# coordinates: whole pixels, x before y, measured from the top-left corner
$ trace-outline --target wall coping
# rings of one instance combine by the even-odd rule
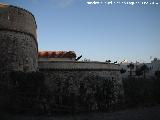
[[[29,13],[34,19],[36,27],[37,29],[37,25],[36,22],[35,17],[30,11],[18,6],[11,5],[7,4],[0,3],[1,6],[9,7],[19,9],[26,12],[27,13]]]
[[[44,69],[53,70],[96,70],[100,71],[105,70],[111,70],[115,71],[113,70],[119,71],[119,65],[117,64],[109,63],[111,64],[104,62],[91,62],[75,61],[39,61],[38,64],[40,70],[46,70]]]

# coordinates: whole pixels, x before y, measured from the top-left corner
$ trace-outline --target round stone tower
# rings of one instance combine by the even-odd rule
[[[17,7],[8,5],[0,4],[0,72],[9,71],[25,71],[27,72],[32,71],[36,71],[38,67],[38,45],[37,41],[36,28],[37,28],[35,19],[33,15],[28,11],[24,9]]]

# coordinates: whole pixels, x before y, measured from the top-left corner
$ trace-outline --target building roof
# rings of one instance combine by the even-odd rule
[[[39,52],[38,53],[38,57],[41,58],[76,58],[76,55],[74,51],[41,51]]]

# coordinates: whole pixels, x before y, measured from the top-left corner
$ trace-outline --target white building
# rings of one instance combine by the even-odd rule
[[[160,59],[154,58],[155,59],[150,62],[152,63],[146,63],[146,64],[149,69],[148,75],[150,76],[154,76],[156,71],[160,71]]]
[[[122,74],[123,79],[124,78],[129,76],[130,74],[130,69],[132,73],[132,76],[136,76],[136,70],[141,67],[141,66],[145,64],[148,68],[148,72],[146,72],[146,76],[148,77],[155,76],[155,72],[158,71],[160,71],[160,60],[156,58],[153,58],[155,59],[150,62],[152,63],[138,63],[140,62],[132,63],[133,65],[134,63],[134,68],[131,70],[128,66],[130,63],[127,61],[126,60],[121,62],[120,65],[120,69],[126,70],[126,72]]]

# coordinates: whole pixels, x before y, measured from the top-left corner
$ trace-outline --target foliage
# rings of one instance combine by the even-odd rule
[[[145,79],[146,76],[146,72],[150,71],[148,70],[150,69],[146,66],[148,65],[143,64],[141,67],[141,71],[142,71]]]
[[[120,71],[121,75],[122,74],[126,72],[126,70],[122,68]]]
[[[117,86],[117,81],[113,79],[90,74],[82,79],[82,80],[75,81],[75,80],[74,76],[70,75],[64,79],[63,80],[61,75],[57,76],[54,76],[54,88],[52,92],[48,87],[46,87],[44,83],[44,79],[45,79],[43,74],[39,72],[32,72],[28,73],[22,72],[11,72],[7,75],[9,75],[6,86],[7,86],[8,90],[7,95],[8,93],[9,98],[7,99],[9,100],[7,106],[12,112],[21,112],[34,114],[35,112],[38,113],[49,113],[60,112],[93,111],[106,111],[111,109],[114,107],[118,100],[118,93],[115,93],[118,91]]]
[[[160,79],[160,71],[155,71],[155,76]]]
[[[96,111],[94,110],[103,111],[110,110],[113,105],[114,104],[115,104],[117,98],[115,94],[115,83],[116,81],[106,78],[98,76],[90,75],[88,76],[86,76],[81,82],[80,80],[78,84],[72,83],[72,81],[73,77],[70,76],[63,81],[62,80],[61,78],[55,78],[57,79],[55,82],[56,86],[55,90],[50,94],[52,94],[52,98],[48,101],[53,101],[53,96],[55,102],[49,102],[49,107],[51,106],[54,108],[56,107],[55,111],[59,110],[74,111]],[[51,109],[51,108],[48,109],[52,110]]]
[[[131,63],[128,65],[127,66],[130,70],[130,76],[132,76],[132,70],[134,69],[134,65],[135,64]]]
[[[107,60],[104,62],[109,63],[111,62],[111,60]]]
[[[79,94],[83,94],[87,97],[86,98],[84,97],[83,99],[84,103],[88,103],[86,104],[89,110],[96,109],[102,111],[109,110],[112,105],[112,102],[115,101],[116,101],[116,97],[114,96],[115,88],[114,84],[115,84],[113,80],[98,76],[86,76],[88,77],[84,78],[84,82],[85,80],[87,85],[88,84],[86,87],[86,91]],[[82,86],[81,90],[83,88]],[[93,108],[96,107],[98,108]]]
[[[149,67],[148,69],[147,65],[143,64],[141,67],[136,69],[136,75],[139,76],[143,75],[145,79],[146,76],[146,73],[149,71]]]
[[[143,75],[143,70],[142,72],[141,68],[137,68],[136,71],[136,75],[139,76]]]
[[[15,112],[20,112],[24,111],[33,112],[36,108],[36,104],[40,102],[41,100],[40,95],[45,91],[44,82],[44,77],[42,73],[38,72],[29,72],[27,73],[19,71],[12,71],[14,72],[10,72],[8,84],[8,88],[9,102],[8,107],[9,105],[9,109]]]
[[[123,80],[124,93],[126,104],[131,106],[147,104],[158,103],[160,102],[160,81],[158,79],[152,78],[148,79],[140,78],[135,78],[131,77],[133,78],[127,78]]]
[[[91,60],[86,58],[83,58],[85,59],[81,61],[87,62],[91,62]]]
[[[1,82],[6,82],[6,86],[3,86],[5,90],[4,92],[1,85],[1,94],[3,91],[3,96],[8,104],[12,111],[19,112],[31,112],[32,114],[36,112],[39,113],[44,113],[65,112],[88,111],[106,111],[111,110],[117,103],[118,99],[118,92],[119,90],[117,86],[117,81],[113,79],[99,76],[91,74],[78,81],[75,81],[74,75],[70,75],[63,79],[61,75],[57,76],[54,76],[54,87],[53,91],[52,91],[45,87],[44,80],[45,79],[43,74],[39,72],[32,72],[28,73],[20,72],[12,72],[8,73],[0,74]],[[123,80],[124,95],[125,105],[134,106],[139,105],[156,103],[160,103],[160,78],[147,78],[149,79],[142,78],[138,78],[130,77]],[[156,72],[157,76],[159,75],[159,72]],[[5,94],[9,96],[8,98]]]

